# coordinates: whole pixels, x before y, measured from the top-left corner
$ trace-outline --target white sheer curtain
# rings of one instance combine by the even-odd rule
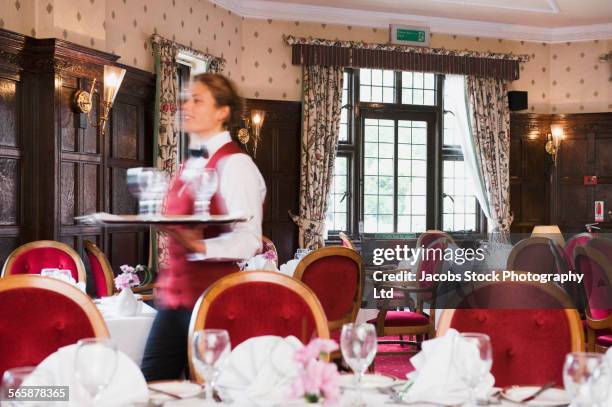
[[[480,164],[477,157],[468,114],[468,102],[465,87],[465,77],[461,75],[446,75],[445,80],[445,89],[447,96],[445,100],[445,109],[449,111],[454,115],[455,121],[455,130],[460,141],[466,169],[468,177],[473,181],[475,195],[485,216],[488,220],[489,230],[493,228],[496,222],[492,221],[491,205],[483,177]]]

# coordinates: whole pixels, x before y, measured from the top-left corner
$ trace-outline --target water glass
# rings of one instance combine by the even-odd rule
[[[476,389],[490,371],[492,366],[492,349],[490,339],[488,335],[480,333],[461,333],[456,339],[453,348],[453,361],[454,367],[469,389],[468,406],[477,406],[476,393]]]
[[[592,402],[594,407],[607,407],[608,399],[612,397],[612,367],[605,357],[604,358],[595,370],[589,380],[590,394]]]
[[[168,179],[166,173],[155,168],[140,167],[136,168],[131,168],[127,170],[127,183],[129,191],[139,200],[139,215],[155,215],[161,213],[161,204],[168,188]]]
[[[91,400],[91,405],[95,405],[103,392],[110,384],[117,370],[118,356],[116,345],[109,338],[89,338],[78,341],[74,365],[76,380],[88,394]]]
[[[354,385],[357,390],[359,399],[359,403],[361,403],[360,385],[363,376],[375,357],[377,350],[377,338],[375,326],[373,324],[365,323],[360,324],[352,323],[346,323],[342,328],[340,342],[341,352],[345,361],[355,374],[355,380]]]
[[[218,176],[216,170],[212,168],[205,168],[199,171],[198,175],[194,180],[193,188],[194,200],[194,214],[197,215],[208,216],[210,213],[210,202],[218,187]]]
[[[205,382],[206,400],[213,400],[213,396],[215,383],[230,353],[231,347],[229,334],[226,330],[218,329],[206,329],[204,330],[199,330],[194,333],[192,345],[192,362],[197,372],[201,375]]]
[[[42,369],[31,366],[25,367],[18,367],[6,370],[3,375],[0,390],[0,398],[2,406],[6,405],[11,407],[30,406],[43,406],[44,402],[19,401],[14,399],[16,395],[16,391],[24,386],[50,386],[54,385],[51,373]]]
[[[571,398],[573,407],[592,407],[594,404],[591,398],[591,385],[593,380],[599,380],[598,376],[594,377],[595,373],[603,363],[605,355],[601,354],[584,352],[575,352],[567,355],[563,369],[563,378],[565,390]]]

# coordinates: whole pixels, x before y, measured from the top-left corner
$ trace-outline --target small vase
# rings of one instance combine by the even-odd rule
[[[134,316],[138,311],[139,306],[138,301],[130,288],[124,288],[117,297],[116,302],[116,313],[121,316]]]

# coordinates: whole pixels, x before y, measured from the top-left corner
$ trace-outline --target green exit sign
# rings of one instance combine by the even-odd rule
[[[428,27],[405,26],[397,25],[390,25],[390,41],[392,44],[429,47],[429,40],[430,36]]]

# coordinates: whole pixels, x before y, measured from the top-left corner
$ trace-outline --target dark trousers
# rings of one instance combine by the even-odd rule
[[[167,309],[159,308],[147,341],[141,366],[142,371],[146,381],[161,380],[175,380],[180,378],[184,372],[187,378],[189,374],[187,355],[187,349],[188,331],[192,310],[182,309]]]

